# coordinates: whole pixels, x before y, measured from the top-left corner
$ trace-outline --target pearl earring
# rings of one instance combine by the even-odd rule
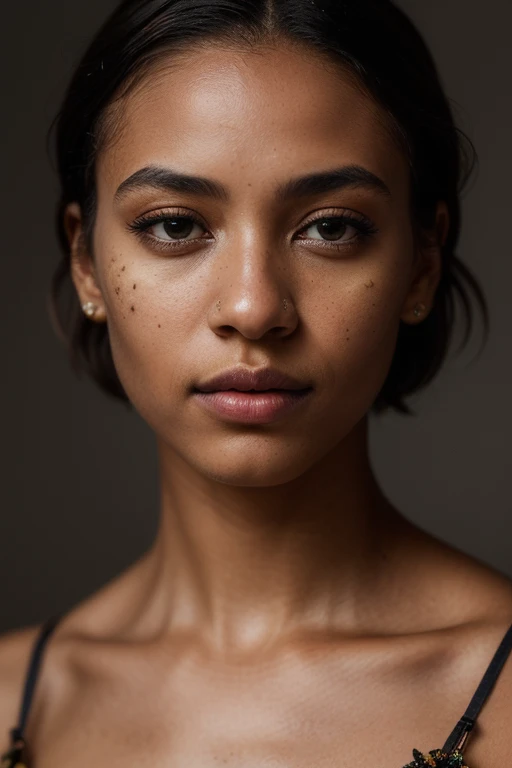
[[[88,302],[84,304],[83,303],[82,308],[84,312],[89,318],[93,317],[97,308],[97,306],[91,302]]]
[[[424,304],[420,303],[419,305],[418,303],[414,309],[414,314],[416,317],[420,317],[426,310],[426,308]]]

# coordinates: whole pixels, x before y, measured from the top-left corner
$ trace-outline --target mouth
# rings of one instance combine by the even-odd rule
[[[270,367],[255,369],[242,366],[236,366],[215,375],[206,381],[196,382],[195,389],[204,392],[230,391],[253,392],[294,391],[300,391],[309,387],[311,382],[298,379],[286,372]]]
[[[204,392],[196,389],[194,395],[196,401],[212,415],[225,421],[249,424],[262,424],[271,423],[280,419],[308,400],[313,390],[312,386],[302,389],[289,389],[276,388],[265,390],[238,390],[234,388]]]

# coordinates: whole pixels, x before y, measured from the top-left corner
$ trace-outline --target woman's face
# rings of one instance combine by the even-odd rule
[[[426,260],[415,251],[410,217],[408,165],[387,128],[385,114],[349,79],[306,51],[285,49],[243,53],[217,49],[192,53],[157,68],[125,99],[115,140],[107,144],[97,163],[98,208],[93,241],[94,256],[73,260],[73,278],[82,302],[90,300],[104,308],[115,366],[129,398],[164,446],[206,476],[235,485],[273,485],[296,478],[342,443],[369,410],[386,377],[394,353],[400,320],[415,322],[413,310],[418,300],[430,307],[438,280],[439,259]],[[273,366],[313,387],[312,394],[293,410],[263,424],[235,423],[205,410],[191,389],[200,382],[237,364],[252,368]],[[347,168],[365,169],[367,180],[348,183],[349,174],[338,174],[339,183],[283,196],[283,186],[297,178]],[[172,189],[164,175],[171,172],[206,178],[225,190],[219,195]],[[67,215],[71,241],[77,242],[73,207]],[[148,168],[161,170],[136,177],[119,189],[133,174]]]

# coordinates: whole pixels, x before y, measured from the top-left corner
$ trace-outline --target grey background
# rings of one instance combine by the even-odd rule
[[[88,379],[78,380],[70,371],[64,350],[54,336],[46,312],[46,293],[58,253],[53,228],[56,181],[45,152],[45,135],[78,55],[115,2],[98,0],[70,3],[65,0],[28,1],[4,9],[4,72],[2,229],[3,431],[0,596],[0,631],[38,622],[57,611],[66,610],[125,568],[149,546],[156,532],[158,497],[155,445],[152,433],[138,415],[100,393]],[[372,421],[371,440],[373,463],[385,491],[412,520],[512,577],[511,404],[512,259],[509,228],[512,115],[510,94],[512,5],[506,0],[487,0],[484,13],[480,3],[461,0],[402,0],[402,5],[416,21],[431,46],[459,122],[477,145],[481,168],[464,200],[464,224],[460,252],[482,283],[491,307],[492,334],[483,354],[475,358],[479,339],[459,358],[452,356],[431,389],[411,402],[420,415],[411,419],[391,414]]]

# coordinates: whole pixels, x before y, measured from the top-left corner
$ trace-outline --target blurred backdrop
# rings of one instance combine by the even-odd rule
[[[3,361],[4,445],[2,471],[0,631],[39,622],[55,612],[64,611],[111,579],[146,550],[157,531],[158,495],[154,437],[139,416],[97,391],[93,384],[72,374],[63,348],[54,336],[46,310],[46,295],[58,252],[53,226],[57,184],[45,148],[46,131],[56,111],[75,62],[97,27],[115,5],[112,0],[89,0],[70,4],[67,0],[27,0],[4,8],[4,77],[2,210],[4,215],[3,278]],[[387,415],[371,421],[371,443],[374,466],[386,493],[411,520],[512,577],[512,402],[512,258],[510,238],[512,109],[510,95],[512,5],[506,0],[488,0],[483,14],[480,3],[463,0],[402,0],[401,5],[414,19],[430,44],[460,126],[469,134],[479,152],[480,168],[464,199],[464,228],[459,253],[483,284],[491,308],[492,333],[486,349],[478,358],[479,338],[458,358],[452,353],[441,375],[426,393],[410,401],[417,418]]]

